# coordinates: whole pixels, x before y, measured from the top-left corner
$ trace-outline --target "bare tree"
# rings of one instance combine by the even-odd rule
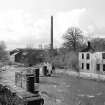
[[[75,52],[79,46],[80,46],[83,39],[82,33],[83,35],[83,33],[79,28],[75,27],[70,27],[72,28],[68,28],[68,29],[65,33],[63,37],[65,41],[63,45],[65,46],[63,47],[70,49],[68,50],[73,49]]]

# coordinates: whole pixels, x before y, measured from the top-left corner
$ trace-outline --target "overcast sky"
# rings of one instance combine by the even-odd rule
[[[67,30],[68,27],[75,26],[79,27],[88,34],[85,35],[88,36],[103,36],[104,38],[105,32],[105,0],[0,0],[0,40],[4,40],[6,42],[8,49],[20,48],[21,47],[26,47],[27,44],[30,44],[34,46],[34,47],[38,47],[39,44],[48,44],[50,40],[50,16],[53,15],[54,17],[54,38],[55,46],[57,46],[57,47],[61,45],[63,41],[62,38],[63,33]]]

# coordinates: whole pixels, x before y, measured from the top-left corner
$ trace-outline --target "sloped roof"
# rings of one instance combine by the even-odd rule
[[[82,52],[95,52],[95,49],[92,47],[90,42],[88,40],[88,46],[84,49],[80,51]]]
[[[33,52],[39,51],[40,52],[43,50],[37,49],[32,49],[22,48],[24,49],[20,48],[16,48],[18,49],[15,49],[11,51],[10,50],[10,55],[14,54],[15,53],[21,53],[19,52],[26,54],[24,53]]]

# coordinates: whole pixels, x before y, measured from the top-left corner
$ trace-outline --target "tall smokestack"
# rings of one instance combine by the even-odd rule
[[[53,16],[51,16],[51,50],[53,50]]]

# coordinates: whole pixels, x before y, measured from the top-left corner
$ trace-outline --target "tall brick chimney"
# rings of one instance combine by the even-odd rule
[[[51,50],[53,50],[53,16],[51,16]]]

